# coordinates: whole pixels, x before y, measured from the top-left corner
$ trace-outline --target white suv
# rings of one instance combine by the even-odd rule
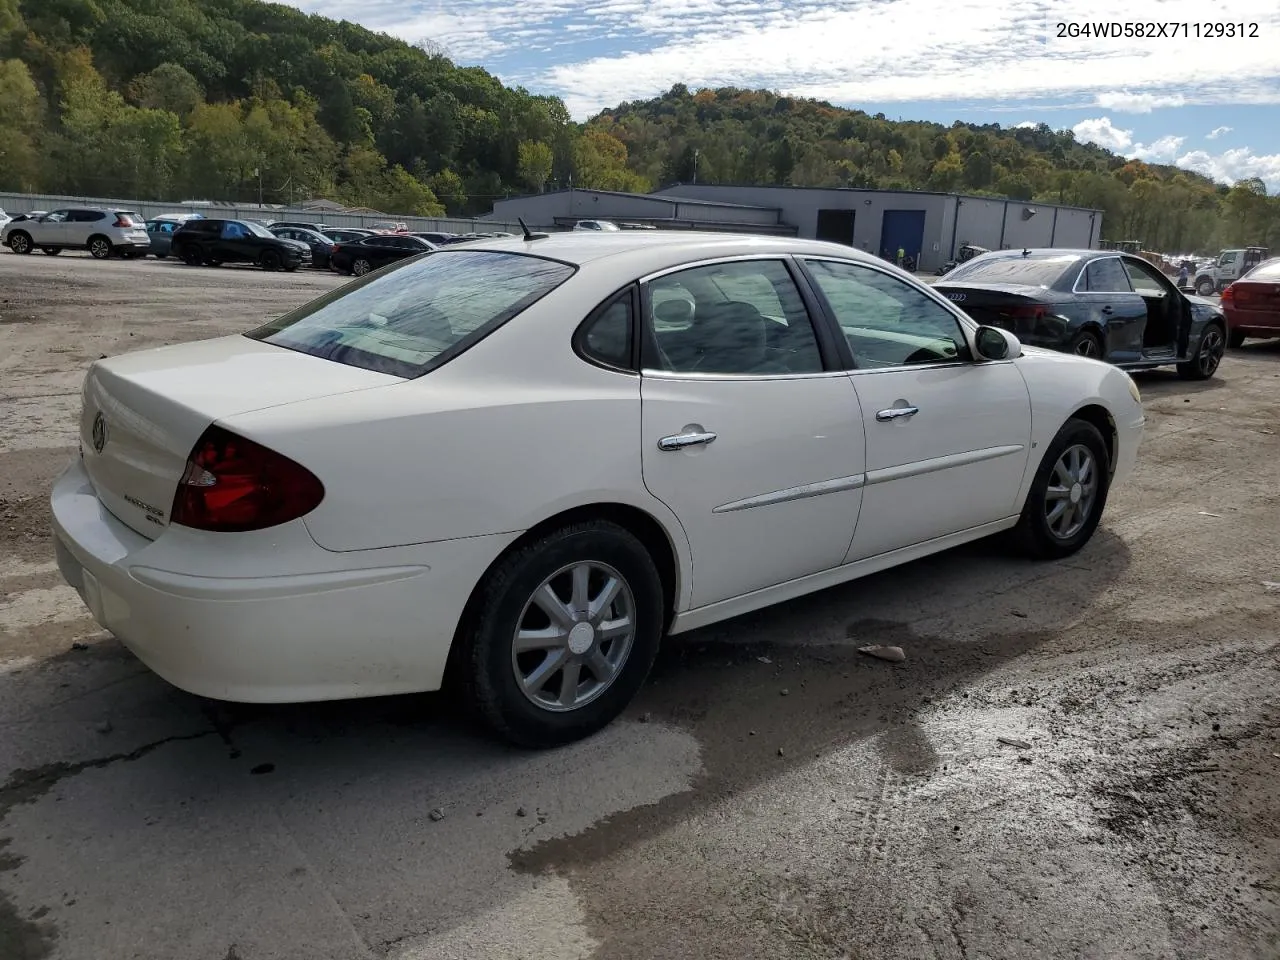
[[[129,210],[106,208],[65,208],[50,212],[36,219],[11,222],[0,231],[0,242],[19,254],[28,254],[37,248],[49,255],[56,255],[64,249],[87,249],[96,259],[108,259],[114,252],[128,258],[144,256],[150,248],[150,238],[146,230],[144,218]]]

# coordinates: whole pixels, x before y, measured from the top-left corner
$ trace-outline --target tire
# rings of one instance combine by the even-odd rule
[[[1231,330],[1228,335],[1227,343],[1230,348],[1235,349],[1242,347],[1246,339],[1245,333],[1237,330]]]
[[[280,270],[283,264],[282,257],[277,251],[271,250],[266,250],[261,255],[259,259],[259,264],[262,269],[272,272]]]
[[[1205,328],[1195,357],[1185,362],[1177,364],[1177,372],[1181,378],[1194,381],[1207,380],[1215,374],[1221,362],[1226,346],[1226,334],[1224,328],[1218,323],[1210,323]]]
[[[372,264],[367,259],[361,258],[356,260],[352,263],[351,272],[353,276],[360,277],[369,273],[372,269]]]
[[[203,264],[204,260],[203,253],[197,245],[182,246],[179,252],[180,259],[189,266],[199,266]]]
[[[42,247],[41,249],[44,254],[50,256],[57,256],[62,252],[62,248],[58,247]]]
[[[112,244],[108,238],[100,235],[96,235],[89,238],[88,247],[90,253],[93,258],[100,260],[105,260],[111,257],[113,250]]]
[[[607,726],[628,704],[643,685],[656,656],[663,630],[664,601],[659,573],[642,543],[624,528],[609,522],[592,520],[556,530],[510,553],[486,576],[471,608],[477,611],[464,628],[467,643],[460,661],[468,697],[490,729],[520,747],[547,748],[581,739]],[[619,583],[614,600],[592,620],[568,610],[578,569],[587,569],[587,602],[598,602],[610,577]],[[556,637],[535,638],[531,647],[518,654],[515,649],[516,633],[553,630],[555,621],[535,599],[548,585],[559,599],[557,609],[572,628]],[[598,628],[610,615],[615,623],[629,616],[632,630],[605,641],[595,637],[587,622]],[[565,673],[576,675],[575,704],[564,703]],[[554,658],[564,664],[547,670],[539,684],[536,675]],[[520,678],[537,684],[526,693]]]
[[[1215,291],[1215,283],[1212,279],[1204,278],[1196,283],[1195,291],[1197,295],[1204,297],[1211,296]]]
[[[1111,472],[1108,444],[1096,427],[1086,421],[1074,418],[1067,421],[1048,446],[1034,478],[1018,523],[1013,532],[1013,539],[1020,552],[1036,559],[1059,559],[1072,555],[1084,546],[1096,531],[1106,504]],[[1063,516],[1084,503],[1085,517],[1070,519]],[[1087,471],[1073,469],[1082,465],[1086,456],[1090,463]],[[1059,504],[1069,505],[1059,510]]]
[[[1088,329],[1078,334],[1071,342],[1069,351],[1078,356],[1084,356],[1096,359],[1104,359],[1104,347],[1101,337]]]
[[[9,238],[9,246],[14,253],[22,255],[27,255],[33,252],[33,244],[30,235],[23,231],[14,231]]]

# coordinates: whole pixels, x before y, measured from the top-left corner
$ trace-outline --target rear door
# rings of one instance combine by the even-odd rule
[[[700,607],[835,567],[845,558],[861,503],[864,443],[856,396],[834,353],[829,335],[816,328],[788,261],[782,258],[741,258],[677,269],[652,278],[642,287],[642,468],[645,487],[677,515],[689,539],[692,557],[692,606]]]
[[[1088,312],[1088,322],[1094,324],[1104,337],[1104,357],[1112,362],[1121,363],[1139,360],[1142,355],[1144,333],[1147,317],[1147,306],[1141,296],[1134,290],[1120,257],[1101,257],[1087,262],[1076,281],[1074,291],[1081,304]]]
[[[65,243],[72,246],[87,247],[90,237],[99,234],[107,235],[107,229],[112,222],[104,211],[84,208],[72,210],[64,229]]]
[[[1028,462],[1031,427],[1030,397],[1024,379],[1012,361],[974,361],[961,320],[945,306],[902,278],[863,263],[804,257],[805,268],[847,340],[854,367],[850,376],[859,400],[865,438],[865,484],[861,512],[847,562],[867,558],[1017,515],[1021,507],[1017,498]]]

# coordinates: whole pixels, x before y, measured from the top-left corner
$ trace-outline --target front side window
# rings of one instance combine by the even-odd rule
[[[785,264],[780,260],[752,260],[714,264],[686,269],[652,280],[648,287],[647,335],[655,356],[645,364],[668,372],[739,375],[801,374],[821,372],[823,365],[817,338],[804,302]]]
[[[386,270],[348,284],[246,335],[251,338],[337,362],[406,378],[421,376],[512,318],[555,289],[574,273],[573,266],[531,255],[477,251],[453,251],[418,259],[406,259]]]
[[[1170,292],[1163,278],[1158,276],[1154,269],[1144,263],[1132,260],[1125,260],[1124,266],[1135,291],[1144,296],[1165,296]]]
[[[248,232],[244,226],[237,222],[227,222],[223,227],[221,233],[221,238],[227,240],[241,239],[247,236]]]
[[[858,368],[869,369],[968,360],[970,355],[962,325],[955,316],[924,293],[900,279],[863,265],[845,262],[810,260],[806,264],[819,290],[827,302],[849,344]]]

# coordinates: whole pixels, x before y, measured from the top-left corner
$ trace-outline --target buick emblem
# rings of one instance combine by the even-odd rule
[[[108,439],[108,432],[106,422],[103,415],[100,411],[94,418],[91,431],[92,443],[95,452],[101,453]]]
[[[961,302],[965,300],[967,295],[964,293],[949,293],[945,295],[954,302]]]

